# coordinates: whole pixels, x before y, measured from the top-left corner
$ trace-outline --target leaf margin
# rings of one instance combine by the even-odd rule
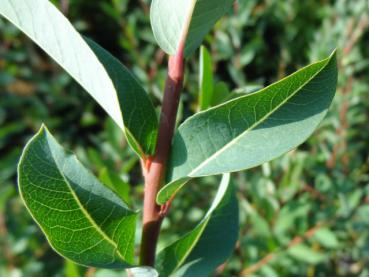
[[[21,201],[26,209],[28,213],[41,231],[51,249],[60,256],[65,259],[79,265],[84,266],[92,266],[75,261],[66,256],[58,251],[52,242],[49,234],[45,230],[41,223],[36,219],[33,213],[27,203],[24,196],[21,183],[21,167],[31,144],[44,132],[45,132],[49,135],[58,143],[54,137],[47,128],[45,124],[42,124],[40,128],[35,135],[32,136],[24,147],[17,166],[17,188],[18,188]],[[115,242],[111,240],[105,232],[99,229],[98,233],[108,240],[111,245],[115,247],[117,255],[122,259],[121,261],[124,266],[119,268],[126,269],[137,267],[137,265],[131,264],[127,262],[120,252]],[[82,209],[83,213],[94,227],[99,227],[95,221],[91,217],[82,205],[79,200],[74,191],[73,192],[71,188],[71,193],[78,203],[78,206]],[[131,213],[129,217],[133,216],[136,222],[138,217],[139,211],[132,211],[122,200],[122,203],[127,210]],[[70,154],[83,167],[87,170],[74,153],[60,146],[65,152],[65,154]],[[116,195],[117,199],[119,196],[113,191],[101,184],[103,186],[112,193]],[[92,176],[98,180],[93,174],[89,172]],[[65,180],[65,182],[69,182]]]
[[[186,267],[187,270],[200,259],[186,262],[193,254],[207,230],[212,221],[213,220],[218,217],[217,211],[222,210],[224,213],[224,206],[232,210],[232,213],[235,212],[233,220],[235,224],[230,224],[232,227],[234,232],[230,241],[234,248],[234,246],[238,237],[239,223],[239,205],[236,196],[236,189],[234,184],[231,180],[231,174],[228,173],[223,174],[217,191],[210,207],[200,222],[190,231],[186,233],[178,239],[162,249],[158,254],[158,262],[162,263],[162,268],[165,263],[166,250],[167,252],[169,248],[169,255],[173,246],[178,247],[184,241],[192,235],[195,234],[195,240],[191,240],[191,246],[187,249],[186,253],[179,262],[177,259],[178,264],[170,272],[165,272],[172,276],[178,277],[183,275],[178,275],[178,272],[182,270]],[[229,257],[228,253],[226,258],[223,252],[222,262],[216,262],[220,264],[223,262]],[[224,204],[224,200],[228,200],[228,202]],[[188,276],[186,270],[184,276]],[[159,255],[164,255],[164,258],[163,258]],[[159,269],[160,275],[162,273]],[[225,250],[229,252],[229,249]]]
[[[55,4],[48,0],[37,0],[31,4],[44,13],[54,17],[54,21],[51,21],[52,25],[57,22],[60,29],[67,33],[68,43],[73,42],[81,50],[77,50],[87,52],[83,58],[87,56],[93,60],[94,68],[105,77],[99,76],[100,81],[99,88],[103,87],[104,90],[109,92],[108,96],[114,98],[110,102],[102,101],[107,94],[97,93],[97,83],[85,80],[85,75],[81,74],[80,66],[81,60],[75,57],[73,58],[77,61],[77,69],[75,68],[76,64],[71,65],[69,61],[65,62],[64,51],[61,50],[60,39],[55,29],[53,29],[54,39],[45,40],[45,36],[39,36],[39,32],[35,32],[33,24],[28,30],[25,26],[26,24],[20,18],[19,11],[28,8],[30,11],[25,15],[32,17],[32,11],[29,7],[30,3],[26,0],[3,0],[0,3],[0,15],[14,26],[34,44],[35,44],[52,60],[59,66],[89,94],[100,107],[108,114],[124,133],[128,143],[139,157],[146,159],[146,155],[151,155],[154,151],[158,127],[158,119],[154,107],[152,105],[151,118],[155,114],[155,119],[156,129],[152,130],[155,134],[151,133],[147,135],[153,139],[149,140],[150,145],[145,145],[134,136],[130,126],[127,126],[124,118],[123,110],[120,104],[119,94],[123,94],[118,91],[108,70],[84,36],[76,30],[71,22],[58,8]],[[140,87],[147,94],[145,90],[139,83],[137,79],[129,69],[122,65],[119,60],[106,50],[95,42],[91,40],[96,45],[106,52],[105,55],[121,64],[126,72]],[[54,52],[50,50],[51,41],[56,44],[60,49]],[[148,101],[153,104],[148,96],[147,96]],[[76,56],[76,52],[71,53]],[[63,40],[65,45],[65,36]]]
[[[187,119],[180,125],[176,133],[177,134],[182,126],[187,123],[195,117],[199,115],[207,113],[227,105],[232,102],[235,102],[254,95],[265,92],[271,87],[280,83],[284,81],[288,78],[292,77],[300,73],[304,70],[312,66],[320,64],[324,64],[324,66],[319,70],[310,78],[295,91],[298,91],[305,86],[318,75],[332,62],[337,63],[337,54],[338,50],[334,49],[330,55],[326,58],[322,60],[315,62],[303,67],[291,74],[261,89],[256,91],[234,99],[231,99],[225,102],[210,108],[204,111],[200,111]],[[183,176],[179,178],[173,178],[166,176],[166,183],[160,190],[157,195],[156,200],[158,204],[164,204],[180,190],[181,190],[186,183],[193,178],[198,178],[226,173],[238,172],[240,170],[236,170],[213,174],[208,174],[198,175],[192,176],[197,169],[195,170],[191,170],[187,176]],[[250,130],[249,128],[248,130],[244,131],[234,139],[240,137]],[[279,105],[277,109],[274,109],[273,113],[277,110],[287,101],[283,101],[283,104]],[[337,79],[337,66],[335,66],[335,76]],[[283,152],[280,156],[273,158],[273,160],[285,154],[287,152]],[[305,140],[297,146],[287,151],[288,152],[302,144]],[[287,100],[293,97],[296,93],[293,94],[293,95],[287,98]],[[203,163],[202,161],[196,168],[202,165]],[[212,154],[211,157],[215,155],[219,150],[217,152]],[[227,144],[221,148],[227,147]],[[243,170],[250,169],[248,168],[242,169]],[[170,166],[170,161],[167,165]],[[253,129],[254,125],[250,128]],[[313,132],[316,130],[314,128]],[[255,167],[260,165],[256,165]],[[169,170],[166,172],[170,172]],[[205,159],[208,160],[209,158]]]

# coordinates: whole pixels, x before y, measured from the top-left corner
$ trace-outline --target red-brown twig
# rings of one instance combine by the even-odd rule
[[[140,264],[150,266],[154,265],[155,259],[155,252],[161,224],[163,218],[168,211],[169,205],[164,208],[160,207],[156,202],[156,197],[161,185],[165,172],[166,164],[170,149],[175,126],[176,122],[176,118],[182,87],[184,72],[184,44],[176,55],[169,58],[168,69],[168,75],[166,83],[162,108],[156,151],[155,156],[144,164],[145,188],[143,218],[143,226],[140,256]]]

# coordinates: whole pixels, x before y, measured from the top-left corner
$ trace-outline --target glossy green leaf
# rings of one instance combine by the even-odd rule
[[[132,74],[114,58],[99,46],[89,41],[90,47],[66,18],[57,9],[52,3],[46,0],[1,0],[0,5],[0,14],[6,18],[26,34],[71,75],[105,110],[120,127],[124,130],[131,145],[141,155],[150,154],[154,151],[157,126],[156,114],[152,104],[146,93]]]
[[[305,141],[313,132],[324,117],[331,103],[335,93],[337,80],[336,54],[334,52],[329,58],[306,67],[286,78],[257,92],[232,100],[221,105],[195,115],[184,122],[179,128],[175,135],[170,159],[168,165],[167,185],[160,191],[157,199],[159,203],[164,203],[191,178],[237,171],[255,167],[273,159],[293,149]]]
[[[171,55],[176,54],[182,42],[186,44],[184,50],[186,57],[193,53],[201,44],[203,39],[213,26],[225,13],[229,11],[235,0],[153,0],[151,6],[151,23],[154,35],[160,47],[167,53]]]
[[[46,236],[51,246],[61,255],[77,263],[87,266],[110,268],[121,268],[128,267],[133,263],[135,230],[137,214],[129,209],[117,196],[103,185],[92,175],[87,171],[74,155],[66,151],[59,145],[46,128],[42,127],[37,135],[29,142],[24,151],[19,164],[18,175],[19,191],[27,208]]]
[[[259,86],[255,86],[249,85],[251,86],[246,86],[242,88],[240,88],[228,93],[229,94],[225,96],[219,104],[244,96],[247,94],[255,93],[256,92],[262,89],[263,88]]]
[[[200,91],[199,92],[199,108],[200,110],[204,110],[208,109],[211,105],[213,97],[213,82],[212,62],[210,54],[208,50],[203,46],[201,46],[200,51],[200,58],[199,87]]]
[[[238,235],[238,205],[233,185],[230,182],[230,174],[224,174],[221,184],[215,199],[210,209],[202,221],[194,229],[166,248],[159,252],[157,260],[156,267],[161,276],[206,276],[229,257],[235,245]]]

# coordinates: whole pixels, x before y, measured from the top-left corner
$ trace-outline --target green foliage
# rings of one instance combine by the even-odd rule
[[[247,93],[255,87],[263,87],[291,73],[305,64],[324,58],[334,48],[338,46],[339,88],[331,109],[314,136],[296,150],[260,167],[244,172],[232,174],[240,205],[240,237],[235,251],[225,266],[217,270],[217,276],[255,276],[368,276],[369,211],[367,202],[369,178],[368,161],[369,137],[367,132],[369,87],[368,70],[368,28],[366,22],[368,7],[367,0],[303,1],[242,1],[218,24],[204,42],[211,55],[214,75],[214,96],[212,106],[222,104],[236,87]],[[48,59],[10,24],[0,19],[0,201],[0,253],[0,275],[22,274],[26,276],[64,276],[64,261],[50,249],[44,238],[23,207],[15,188],[15,170],[23,145],[44,121],[62,144],[75,151],[78,156],[107,186],[111,185],[103,171],[108,171],[110,178],[123,186],[130,186],[131,208],[140,208],[143,189],[138,160],[129,147],[121,131],[71,79]],[[127,65],[140,81],[155,105],[160,104],[166,71],[162,54],[156,47],[149,23],[149,0],[137,1],[120,0],[106,1],[71,1],[67,16],[78,30],[97,41]],[[217,180],[214,176],[191,180],[188,186],[179,193],[163,225],[160,248],[164,248],[179,238],[179,234],[191,231],[206,211]],[[190,58],[178,121],[182,122],[198,110],[199,61],[195,55]],[[308,257],[293,255],[288,245],[300,237],[302,248],[319,257],[313,264]],[[77,270],[67,271],[98,276],[125,276],[121,271],[87,269],[77,266]],[[266,258],[268,262],[257,265]]]
[[[129,210],[117,196],[106,188],[87,171],[75,157],[63,150],[47,130],[43,126],[38,134],[26,146],[19,165],[19,188],[22,198],[33,217],[46,235],[52,247],[60,254],[80,264],[90,266],[112,268],[123,268],[133,262],[134,242],[137,214]]]
[[[151,6],[151,22],[155,38],[162,49],[167,53],[172,55],[177,53],[182,42],[185,45],[184,50],[186,58],[193,53],[201,44],[207,33],[211,30],[218,19],[228,12],[235,0],[201,0],[179,1],[153,0]]]
[[[200,51],[200,56],[199,60],[200,64],[199,81],[200,81],[199,86],[199,110],[205,110],[209,108],[213,102],[214,96],[214,84],[212,68],[212,62],[210,54],[207,49],[203,46],[201,46]]]
[[[234,188],[230,181],[230,174],[225,174],[220,185],[218,192],[214,201],[208,212],[199,225],[198,225],[191,231],[158,253],[158,260],[156,263],[156,268],[162,276],[205,276],[212,272],[214,268],[222,264],[229,256],[233,249],[238,236],[238,216],[239,212]]]
[[[291,248],[288,250],[288,254],[292,257],[297,260],[302,261],[305,263],[312,264],[318,264],[323,262],[327,259],[325,255],[315,251],[310,248],[310,247],[303,244],[301,244]]]
[[[258,92],[241,97],[191,117],[180,126],[174,138],[171,155],[168,167],[168,184],[158,193],[158,202],[162,204],[172,197],[189,178],[239,171],[257,166],[269,161],[293,149],[305,141],[316,128],[324,117],[336,91],[337,74],[335,53],[330,58],[304,68],[292,75]]]
[[[34,0],[31,6],[26,0],[18,0],[16,1],[2,1],[0,5],[0,13],[24,32],[67,71],[73,78],[83,86],[86,90],[107,112],[120,127],[124,130],[123,121],[128,140],[139,155],[152,154],[155,148],[155,144],[157,124],[156,115],[153,107],[145,92],[127,69],[100,47],[89,40],[90,48],[69,22],[50,2],[43,0]]]

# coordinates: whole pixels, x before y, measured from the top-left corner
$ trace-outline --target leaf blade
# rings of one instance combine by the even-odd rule
[[[118,99],[123,118],[125,134],[129,143],[139,156],[149,155],[153,154],[155,150],[158,125],[157,117],[154,106],[148,97],[145,91],[133,74],[117,59],[95,42],[89,39],[85,38],[88,45],[105,68],[117,92]]]
[[[154,35],[160,47],[168,54],[172,55],[176,54],[181,43],[185,43],[184,53],[186,58],[192,54],[201,44],[203,39],[217,21],[230,9],[233,4],[234,0],[192,0],[188,1],[174,0],[153,0],[151,7],[151,23]]]
[[[278,157],[303,143],[312,133],[324,117],[334,96],[337,80],[336,56],[335,51],[329,58],[306,67],[270,86],[257,92],[235,99],[191,117],[180,126],[174,138],[172,151],[168,166],[167,185],[162,188],[157,197],[158,203],[165,203],[172,194],[180,189],[189,178],[232,172],[251,168]]]
[[[164,249],[158,254],[157,269],[162,276],[206,276],[219,265],[225,261],[231,253],[238,237],[238,205],[233,184],[230,183],[230,174],[224,174],[217,194],[211,207],[202,221],[191,231],[169,246]]]
[[[114,268],[130,267],[133,262],[134,238],[137,214],[127,208],[125,204],[113,193],[102,185],[94,176],[90,174],[74,156],[67,152],[59,145],[46,128],[42,127],[38,133],[32,138],[25,148],[18,167],[18,184],[21,197],[31,215],[44,233],[53,249],[61,255],[77,263],[87,266]]]
[[[212,62],[210,54],[208,50],[203,46],[201,46],[200,51],[200,66],[199,81],[200,79],[199,86],[200,93],[199,102],[199,107],[200,111],[208,109],[211,105],[213,98],[213,81]]]
[[[9,20],[37,44],[75,79],[103,108],[121,129],[125,131],[131,145],[140,156],[144,154],[152,154],[154,148],[153,143],[155,139],[157,127],[157,120],[155,111],[148,96],[130,72],[108,53],[95,43],[89,42],[90,47],[72,25],[56,7],[47,0],[35,0],[31,2],[24,0],[2,0],[0,4],[0,14]],[[138,128],[136,122],[145,118],[144,127]],[[146,117],[141,116],[137,120],[133,115],[148,113]],[[135,101],[143,104],[131,105]]]

